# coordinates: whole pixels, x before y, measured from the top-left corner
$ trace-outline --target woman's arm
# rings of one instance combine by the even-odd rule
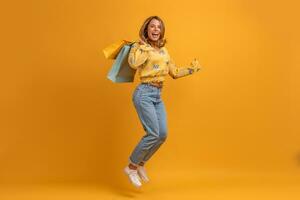
[[[200,70],[200,66],[198,60],[194,59],[191,63],[190,66],[186,67],[177,67],[173,61],[174,60],[170,60],[168,64],[169,68],[169,75],[174,79],[175,79],[189,75],[193,74],[193,73],[198,71]]]
[[[145,44],[142,44],[135,42],[131,47],[128,58],[128,62],[130,67],[134,69],[136,69],[141,65],[145,63],[148,58],[148,51],[151,49],[149,45]]]

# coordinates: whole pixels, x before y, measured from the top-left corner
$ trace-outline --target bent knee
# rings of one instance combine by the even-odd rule
[[[159,140],[163,142],[166,141],[167,137],[167,133],[165,132],[161,133],[160,132],[159,139]]]

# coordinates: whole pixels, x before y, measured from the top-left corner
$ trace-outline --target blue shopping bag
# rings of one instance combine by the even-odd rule
[[[117,56],[107,76],[107,78],[116,83],[133,82],[136,71],[136,70],[130,67],[128,61],[128,55],[132,44],[125,44],[120,51]]]

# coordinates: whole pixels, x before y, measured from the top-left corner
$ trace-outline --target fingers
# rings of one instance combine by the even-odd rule
[[[199,63],[198,59],[194,58],[191,64],[194,69],[196,72],[200,70],[201,68],[200,64]]]
[[[193,67],[197,67],[199,65],[199,61],[197,59],[193,59],[191,63],[191,64]]]

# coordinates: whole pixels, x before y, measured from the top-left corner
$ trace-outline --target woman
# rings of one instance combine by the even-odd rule
[[[200,66],[195,58],[189,67],[176,67],[170,58],[167,50],[164,46],[166,42],[164,38],[165,28],[163,21],[157,16],[152,16],[146,19],[140,30],[140,41],[133,44],[129,53],[128,62],[131,68],[138,70],[141,82],[134,91],[132,99],[142,125],[146,133],[141,139],[133,151],[129,158],[129,163],[124,170],[132,184],[137,187],[141,186],[141,180],[148,182],[149,180],[145,170],[144,165],[158,149],[165,140],[167,136],[167,127],[166,112],[164,104],[161,98],[161,93],[165,77],[168,73],[173,79],[175,79],[189,75],[200,70]]]

